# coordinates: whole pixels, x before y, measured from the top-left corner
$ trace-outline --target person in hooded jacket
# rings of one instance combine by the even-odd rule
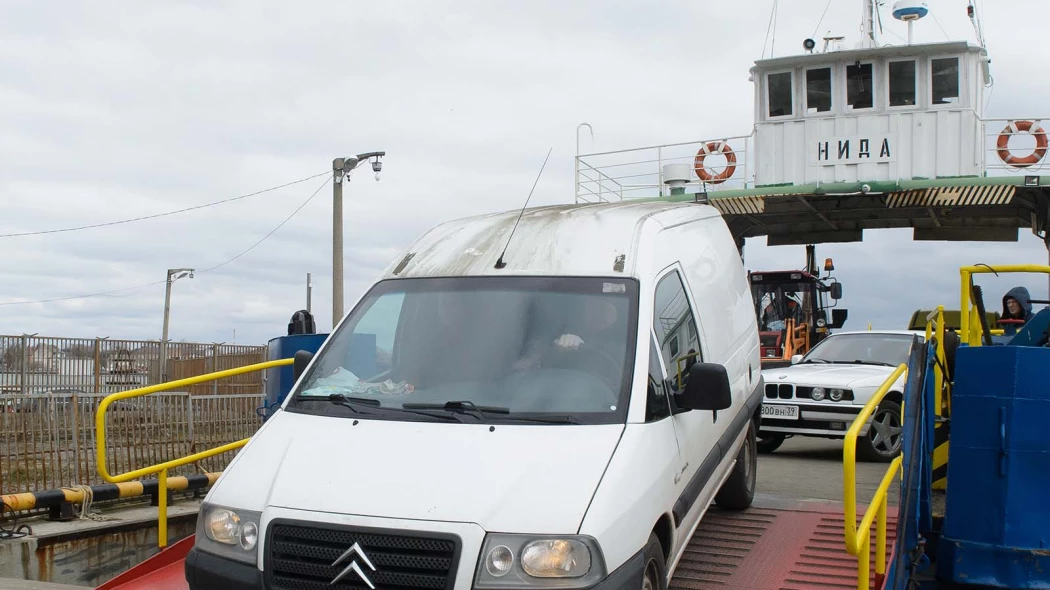
[[[1019,286],[1011,289],[1003,296],[1003,311],[1001,319],[1021,320],[1026,323],[1034,317],[1032,310],[1031,297],[1028,290],[1024,286]],[[1003,326],[1005,335],[1014,335],[1024,325],[1015,323],[1005,323]]]

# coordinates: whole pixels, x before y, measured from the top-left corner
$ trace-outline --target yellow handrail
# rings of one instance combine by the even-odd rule
[[[980,329],[970,330],[971,323],[980,326],[979,317],[976,309],[970,309],[971,301],[970,284],[973,274],[992,273],[1037,273],[1050,274],[1050,266],[1040,265],[994,265],[990,266],[983,265],[979,266],[965,266],[960,268],[961,281],[960,286],[960,328],[959,332],[961,342],[973,346],[981,346]]]
[[[874,393],[850,427],[845,437],[843,455],[845,530],[845,541],[848,553],[857,557],[858,569],[857,590],[869,590],[869,548],[871,527],[877,516],[878,524],[876,540],[876,575],[884,575],[886,565],[886,518],[888,489],[901,466],[902,459],[899,455],[893,459],[864,514],[861,524],[857,525],[856,480],[856,446],[859,433],[898,378],[907,374],[907,364],[900,364]]]
[[[244,446],[250,439],[245,439],[196,453],[180,458],[116,475],[109,474],[106,463],[106,433],[105,412],[112,403],[120,400],[138,397],[256,371],[293,364],[294,359],[279,359],[203,375],[130,390],[109,395],[102,399],[96,414],[96,462],[100,476],[109,483],[121,483],[153,474],[158,474],[158,547],[167,546],[167,470],[185,465]]]

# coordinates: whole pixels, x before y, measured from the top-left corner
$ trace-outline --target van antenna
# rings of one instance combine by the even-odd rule
[[[532,195],[545,167],[553,148],[551,146],[531,189],[529,194],[509,235],[508,240],[495,265],[495,268],[500,269],[504,268],[506,264],[503,260],[511,239]]]

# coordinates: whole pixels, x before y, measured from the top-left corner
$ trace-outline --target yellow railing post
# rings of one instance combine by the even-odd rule
[[[876,551],[876,555],[875,570],[877,575],[881,577],[885,573],[886,559],[887,510],[888,500],[887,495],[883,495],[879,507],[877,516]]]
[[[161,469],[158,475],[158,546],[162,548],[167,546],[167,469]]]
[[[856,494],[856,443],[860,432],[897,379],[907,375],[908,366],[901,363],[872,395],[846,433],[843,450],[844,522],[844,539],[848,553],[857,557],[858,569],[857,590],[868,590],[870,578],[870,537],[872,524],[877,518],[878,524],[876,535],[876,573],[881,574],[885,573],[886,545],[886,524],[889,487],[900,470],[903,458],[899,455],[894,458],[878,487],[859,525],[857,521]]]
[[[868,535],[865,535],[860,541],[857,554],[858,573],[857,586],[858,590],[868,590],[869,587],[870,575],[869,561],[870,557],[870,540]]]
[[[105,414],[111,404],[116,401],[148,395],[154,393],[266,369],[294,364],[294,359],[280,359],[241,367],[112,394],[102,399],[96,412],[96,459],[97,469],[101,477],[109,483],[121,483],[158,473],[158,545],[163,548],[167,543],[167,478],[169,470],[243,447],[250,439],[245,439],[154,465],[115,475],[109,473],[106,458],[106,429]]]
[[[970,303],[970,292],[969,287],[971,279],[971,274],[963,267],[960,271],[961,280],[960,285],[960,337],[961,341],[967,344],[972,344],[969,339],[969,328],[971,316]]]

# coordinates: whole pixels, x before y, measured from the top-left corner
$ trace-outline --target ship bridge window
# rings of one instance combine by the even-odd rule
[[[852,109],[868,109],[874,107],[873,68],[871,63],[862,64],[858,62],[846,67],[847,105]]]
[[[912,60],[891,62],[888,65],[889,95],[889,107],[911,106],[916,104],[916,62]]]
[[[832,104],[832,94],[831,67],[812,69],[806,71],[806,108],[808,113],[812,113],[827,112],[831,110]]]
[[[793,77],[792,72],[780,72],[782,73],[769,74],[767,78],[767,89],[768,117],[774,117],[791,116],[793,113],[793,103],[792,99],[793,89]]]
[[[959,96],[959,59],[956,57],[933,59],[931,63],[931,76],[932,104],[953,104],[958,102]]]

